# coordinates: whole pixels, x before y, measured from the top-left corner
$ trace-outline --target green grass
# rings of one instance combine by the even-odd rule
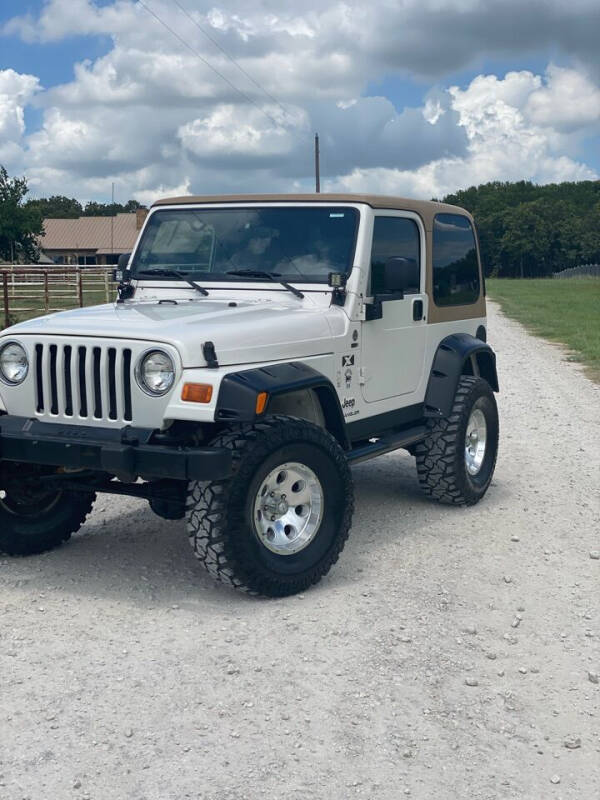
[[[600,280],[596,278],[576,279],[488,279],[487,284],[489,298],[499,302],[504,312],[524,325],[534,334],[565,345],[569,353],[568,358],[585,365],[591,378],[600,382]]]

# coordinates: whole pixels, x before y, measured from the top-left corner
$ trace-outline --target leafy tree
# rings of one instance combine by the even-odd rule
[[[70,198],[63,196],[52,196],[49,198],[33,199],[28,201],[25,205],[29,208],[38,210],[41,214],[43,219],[52,218],[79,218],[83,213],[83,209],[79,201],[74,198]]]
[[[107,204],[91,201],[87,203],[83,211],[83,216],[113,216],[119,213],[135,213],[136,209],[145,208],[141,204],[134,200],[129,200],[127,204],[123,205],[118,203],[107,203]]]
[[[5,168],[0,165],[0,258],[11,262],[24,260],[37,262],[40,254],[36,239],[43,234],[43,221],[40,212],[33,208],[29,208],[22,202],[29,191],[26,178],[10,178]]]

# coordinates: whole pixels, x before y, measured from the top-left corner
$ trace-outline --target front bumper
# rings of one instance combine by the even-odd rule
[[[109,473],[132,480],[141,477],[148,479],[163,478],[186,480],[219,480],[229,476],[231,469],[231,453],[224,448],[196,447],[184,447],[176,444],[152,442],[156,434],[154,430],[128,426],[118,429],[91,427],[42,422],[35,419],[3,414],[0,418],[0,460],[61,467],[88,469]]]

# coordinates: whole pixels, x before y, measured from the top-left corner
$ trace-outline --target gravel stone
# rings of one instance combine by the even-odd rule
[[[581,748],[581,738],[576,736],[568,736],[564,741],[564,746],[568,749],[573,750]]]

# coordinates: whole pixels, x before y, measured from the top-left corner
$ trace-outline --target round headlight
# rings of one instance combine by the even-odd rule
[[[175,368],[171,357],[163,351],[155,350],[145,354],[140,361],[136,372],[138,383],[143,391],[153,396],[161,396],[165,394],[172,388],[175,378]]]
[[[0,347],[0,376],[4,382],[10,385],[17,385],[22,383],[28,374],[29,366],[28,356],[24,348],[18,342],[9,342]]]

